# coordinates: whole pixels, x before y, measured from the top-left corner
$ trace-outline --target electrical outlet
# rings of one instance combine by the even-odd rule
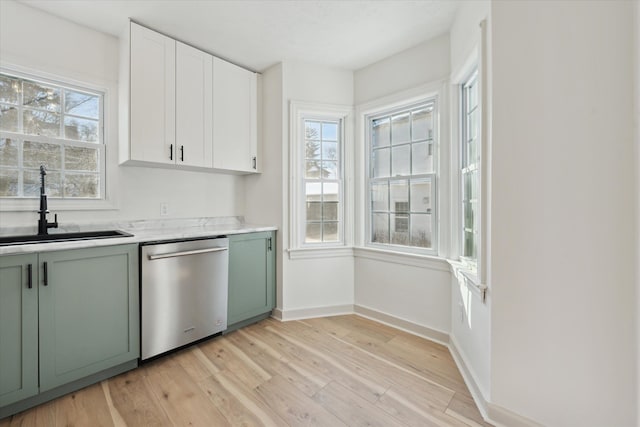
[[[160,206],[160,216],[168,216],[169,212],[169,208],[168,203],[161,203]]]

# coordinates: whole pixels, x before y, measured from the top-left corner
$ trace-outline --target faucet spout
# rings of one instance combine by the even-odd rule
[[[46,170],[44,165],[40,165],[40,179],[41,183],[40,188],[40,204],[38,226],[38,235],[47,235],[49,228],[58,228],[57,215],[56,213],[54,217],[54,222],[48,222],[47,215],[49,212],[47,206],[47,197],[45,193],[45,180]]]

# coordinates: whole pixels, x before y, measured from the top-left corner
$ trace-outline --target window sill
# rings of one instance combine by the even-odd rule
[[[432,270],[444,271],[449,272],[450,270],[445,259],[434,256],[409,253],[404,253],[380,249],[376,249],[367,247],[358,247],[353,250],[355,257],[375,260],[392,263],[431,269]]]
[[[448,260],[447,261],[450,267],[451,272],[461,285],[465,285],[469,289],[480,296],[483,302],[485,302],[488,289],[487,284],[482,284],[476,270],[470,269],[468,265],[460,261]]]
[[[117,210],[116,206],[108,200],[66,200],[48,199],[48,210],[53,213],[56,211],[86,211],[109,210]],[[34,198],[26,199],[11,199],[5,198],[0,200],[0,212],[31,212],[39,210],[39,200]]]
[[[292,249],[287,250],[290,260],[303,259],[325,258],[348,257],[352,257],[354,254],[354,247],[339,246],[337,247],[302,248]]]

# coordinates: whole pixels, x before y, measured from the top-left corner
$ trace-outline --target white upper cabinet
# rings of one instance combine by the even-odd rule
[[[245,172],[258,172],[257,123],[257,75],[251,72],[223,60],[214,57],[213,68],[213,126],[214,168]]]
[[[177,41],[176,53],[176,164],[209,168],[213,167],[212,124],[213,120],[212,109],[212,72],[213,56],[206,53]]]
[[[121,119],[120,146],[120,163],[157,167],[174,166],[237,173],[258,173],[260,166],[258,139],[257,75],[251,72],[135,23],[131,21],[130,28],[121,41],[122,48],[120,73],[121,91],[120,115]]]
[[[170,151],[175,151],[176,75],[176,42],[172,39],[131,22],[130,45],[130,81],[129,94],[130,98],[129,137],[130,160],[142,161],[166,164],[173,164],[176,158]]]

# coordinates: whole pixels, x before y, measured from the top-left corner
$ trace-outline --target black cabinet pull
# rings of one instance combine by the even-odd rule
[[[170,160],[173,160],[173,144],[170,144]]]
[[[272,238],[268,238],[268,248],[267,246],[268,251],[272,251]]]
[[[48,286],[48,267],[47,262],[43,262],[43,284],[44,286]]]
[[[258,157],[254,156],[252,158],[253,165],[253,169],[256,170],[257,168],[257,158]]]
[[[31,289],[33,285],[32,284],[32,264],[28,264],[27,267],[27,272],[28,288]]]
[[[181,155],[180,161],[184,162],[184,147],[182,144],[180,147]]]

